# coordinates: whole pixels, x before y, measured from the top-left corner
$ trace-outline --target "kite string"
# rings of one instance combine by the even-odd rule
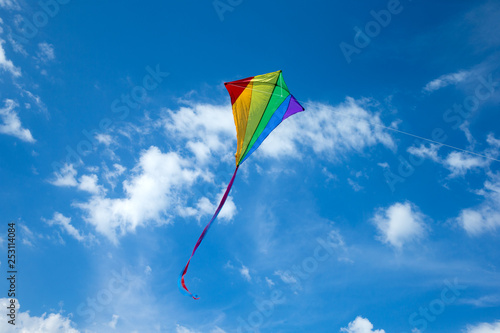
[[[185,294],[192,297],[194,299],[200,299],[197,295],[190,292],[185,284],[184,277],[186,275],[190,262],[199,246],[207,233],[213,222],[217,217],[220,211],[224,205],[230,191],[232,187],[235,177],[239,167],[239,165],[237,165],[233,175],[221,200],[218,207],[210,221],[208,223],[199,237],[197,242],[188,261],[183,270],[182,270],[178,279],[178,286],[181,291]]]
[[[442,146],[448,147],[456,150],[464,152],[481,157],[498,162],[500,162],[500,160],[481,154],[468,150],[453,146],[433,140],[423,137],[414,134],[399,130],[395,128],[382,125],[378,124],[368,121],[369,124],[399,133],[403,134],[423,140]],[[333,111],[331,112],[341,114],[341,112],[339,111]],[[352,117],[353,118],[357,118],[350,115],[347,115]],[[358,118],[361,119],[361,117]]]
[[[384,126],[379,124],[371,123],[372,125],[380,127],[396,132],[417,138],[423,140],[443,146],[447,147],[474,155],[491,160],[498,162],[500,162],[500,160],[481,154],[468,150],[453,146],[436,141],[419,136],[406,132],[390,127]],[[265,91],[258,90],[253,88],[248,88],[250,89],[259,92],[271,95],[274,95],[274,93],[270,93]],[[244,87],[242,86],[230,83],[226,83],[226,84],[235,86],[240,87]]]
[[[500,162],[500,160],[477,153],[464,149],[446,144],[436,141],[423,137],[399,130],[392,127],[388,127],[383,125],[377,124],[372,123],[372,125],[380,127],[396,132],[410,136],[423,140],[440,145],[441,146],[445,146],[450,148],[468,153],[474,155],[488,159],[498,162]]]

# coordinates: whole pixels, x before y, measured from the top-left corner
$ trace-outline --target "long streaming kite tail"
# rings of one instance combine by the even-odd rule
[[[187,263],[184,269],[182,270],[178,279],[178,286],[182,293],[195,299],[199,299],[198,295],[191,293],[186,286],[184,278],[187,272],[190,262],[199,246],[206,235],[206,234],[214,221],[217,217],[220,211],[224,205],[232,186],[237,172],[240,165],[237,165],[233,175],[221,200],[218,207],[210,221],[208,223],[199,237],[197,242]]]

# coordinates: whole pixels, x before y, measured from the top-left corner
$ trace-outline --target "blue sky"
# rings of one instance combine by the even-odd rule
[[[500,203],[500,136],[498,129],[500,92],[500,4],[496,1],[416,1],[312,2],[223,0],[200,2],[109,2],[0,0],[0,167],[2,227],[0,269],[6,277],[7,222],[17,222],[17,328],[29,332],[173,332],[178,333],[287,332],[410,333],[435,332],[500,333],[499,255]],[[240,169],[228,202],[193,260],[185,281],[202,299],[195,301],[177,291],[177,278],[205,224],[210,219],[233,173],[236,136],[229,97],[222,83],[281,69],[292,93],[307,109],[282,123]],[[0,304],[8,304],[6,279],[0,281]],[[1,332],[15,332],[3,317],[0,324]]]

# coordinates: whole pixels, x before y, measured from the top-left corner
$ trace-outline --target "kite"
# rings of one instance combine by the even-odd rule
[[[305,110],[300,104],[290,93],[283,79],[282,70],[274,72],[225,83],[226,88],[230,96],[237,135],[236,167],[233,175],[215,213],[202,232],[185,267],[181,272],[178,281],[179,289],[185,294],[195,299],[200,299],[197,295],[191,293],[186,286],[184,278],[191,260],[212,224],[217,217],[224,204],[231,189],[239,167],[262,143],[275,128],[284,120],[294,114]]]

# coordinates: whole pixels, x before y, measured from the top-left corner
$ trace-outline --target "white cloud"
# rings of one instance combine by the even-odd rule
[[[95,137],[98,142],[105,145],[105,146],[109,146],[112,142],[113,144],[113,138],[108,134],[98,133],[100,134],[96,134]]]
[[[438,155],[438,151],[441,146],[437,144],[432,144],[428,147],[421,143],[420,147],[418,147],[412,146],[407,149],[408,153],[409,153],[422,158],[428,158],[434,161],[435,162],[440,162],[441,159]]]
[[[347,179],[347,180],[349,184],[353,189],[356,193],[357,192],[363,189],[363,187],[356,182],[354,181],[350,178]]]
[[[346,246],[342,236],[339,231],[334,229],[329,232],[325,242],[331,247],[346,250]]]
[[[373,330],[374,327],[372,323],[367,319],[360,316],[357,316],[354,321],[350,322],[346,328],[341,328],[340,332],[355,333],[384,333],[386,332],[382,329]]]
[[[259,149],[260,153],[269,157],[300,156],[299,147],[308,147],[318,154],[331,159],[337,159],[341,156],[354,151],[361,152],[367,147],[381,144],[391,149],[395,149],[395,144],[390,135],[385,132],[384,127],[379,115],[366,110],[363,106],[368,102],[363,100],[357,100],[347,97],[345,102],[337,106],[332,106],[320,103],[311,102],[306,104],[306,111],[288,119],[269,136]]]
[[[239,271],[243,278],[249,282],[251,281],[251,278],[249,268],[244,265],[243,264]]]
[[[104,188],[100,185],[98,185],[98,179],[97,175],[93,174],[89,175],[83,175],[79,178],[79,182],[78,187],[80,190],[88,192],[93,194],[97,194],[101,192],[104,192]]]
[[[470,145],[470,150],[473,150],[476,141],[472,135],[472,134],[470,130],[470,125],[469,121],[465,120],[459,127],[459,128],[464,134],[466,138]]]
[[[470,74],[470,72],[464,71],[459,71],[459,72],[443,75],[436,79],[430,82],[425,86],[423,90],[428,92],[432,92],[452,84],[456,84],[461,82],[465,80]]]
[[[93,174],[87,175],[83,175],[77,180],[76,178],[77,172],[72,164],[66,164],[61,168],[60,172],[54,172],[54,180],[49,181],[52,185],[62,187],[76,187],[80,190],[93,194],[105,193],[105,189],[100,185],[98,183],[98,179],[97,175]]]
[[[491,133],[489,133],[487,137],[487,143],[495,150],[499,148],[500,148],[500,140],[495,138],[493,134]]]
[[[404,244],[418,239],[424,236],[425,232],[425,216],[420,212],[416,206],[409,202],[403,203],[396,203],[384,210],[381,210],[375,214],[373,220],[380,234],[379,238],[383,242],[391,245],[397,248],[401,248]]]
[[[16,0],[0,0],[0,7],[5,9],[12,10],[19,10],[20,8],[20,7]]]
[[[112,329],[115,329],[119,318],[119,315],[113,314],[112,319],[108,324]]]
[[[462,304],[468,304],[473,305],[473,306],[482,308],[483,307],[498,307],[500,304],[500,294],[492,294],[488,295],[482,296],[478,298],[473,298],[463,299],[459,302]]]
[[[265,280],[267,284],[271,289],[275,284],[270,278],[266,277],[265,276]]]
[[[52,219],[51,220],[47,220],[42,218],[47,224],[51,226],[55,225],[59,225],[63,230],[73,237],[79,241],[84,241],[85,237],[81,235],[79,231],[72,225],[71,224],[71,218],[65,216],[58,212],[55,212]]]
[[[79,331],[73,327],[74,323],[68,318],[59,313],[44,313],[39,317],[35,316],[31,316],[29,312],[24,312],[20,311],[20,304],[16,301],[17,309],[16,324],[15,326],[8,323],[6,317],[0,320],[0,331],[4,333],[26,332],[49,333],[79,333]],[[0,305],[3,310],[10,304],[9,299],[5,298],[0,298]]]
[[[50,61],[55,59],[54,46],[45,42],[43,42],[38,44],[39,49],[37,53],[38,56],[41,61],[46,62]]]
[[[199,331],[197,331],[189,329],[186,327],[179,325],[177,325],[176,328],[176,333],[199,333]]]
[[[386,133],[379,115],[364,109],[369,100],[355,100],[348,97],[345,102],[337,106],[311,102],[306,104],[306,111],[296,116],[291,117],[275,129],[271,135],[266,139],[256,153],[269,158],[296,157],[301,156],[299,147],[308,147],[318,154],[322,154],[331,159],[338,159],[340,155],[355,151],[362,152],[364,148],[378,144],[382,144],[391,149],[395,149],[395,144],[390,135]],[[166,110],[163,123],[167,133],[173,137],[187,139],[186,147],[195,155],[198,163],[202,164],[210,161],[210,157],[217,156],[228,156],[230,152],[234,153],[236,132],[230,107],[213,105],[192,103],[189,107],[181,107],[178,111]]]
[[[337,181],[338,179],[337,175],[335,175],[329,171],[328,170],[326,167],[323,167],[322,172],[326,177],[326,182],[333,181]]]
[[[200,331],[194,330],[177,324],[176,327],[176,333],[200,333]],[[226,331],[225,331],[220,328],[216,326],[208,332],[213,333],[226,333]]]
[[[480,195],[484,196],[484,201],[476,207],[462,210],[456,220],[461,227],[470,235],[476,236],[486,232],[496,230],[500,225],[500,174],[490,174],[489,173],[489,178],[484,184],[484,188],[477,192]]]
[[[491,160],[485,159],[487,158],[477,157],[466,153],[458,152],[451,152],[444,161],[444,165],[447,169],[451,171],[450,177],[461,176],[466,174],[470,170],[477,168],[483,168],[487,166],[491,163]]]
[[[457,151],[451,151],[445,158],[439,157],[438,152],[441,146],[436,144],[432,144],[428,147],[422,143],[419,147],[411,146],[406,150],[411,154],[423,158],[427,158],[441,165],[450,171],[449,177],[452,178],[460,176],[464,176],[468,172],[480,168],[485,168],[489,166],[491,162],[491,160],[465,152]],[[484,152],[486,156],[491,155],[496,156],[498,152],[495,146],[497,140],[491,135],[489,135],[487,140],[491,147]]]
[[[201,197],[196,204],[195,207],[191,207],[181,208],[180,213],[184,217],[191,216],[196,217],[198,220],[202,217],[207,215],[209,216],[214,214],[216,209],[226,190],[225,188],[217,195],[215,202],[217,203],[212,203],[209,199],[205,197]],[[220,223],[223,221],[228,222],[232,220],[235,215],[237,211],[236,206],[233,200],[233,197],[229,195],[226,199],[226,201],[218,216],[218,222]]]
[[[111,187],[113,189],[115,188],[117,179],[120,176],[126,171],[125,167],[119,164],[115,163],[113,166],[114,170],[112,171],[106,166],[108,165],[103,165],[104,172],[103,177],[106,181]]]
[[[14,37],[12,33],[9,33],[7,37],[8,40],[12,47],[14,52],[19,53],[25,56],[28,56],[28,52],[25,49],[22,43],[18,42],[16,38]]]
[[[232,261],[228,261],[224,266],[224,268],[238,271],[241,275],[246,281],[251,282],[252,278],[250,274],[250,271],[248,267],[243,264],[241,264],[241,268],[237,268],[230,262]]]
[[[222,329],[216,326],[215,328],[210,331],[210,333],[225,333],[227,332]]]
[[[36,236],[35,235],[26,225],[22,224],[20,225],[22,234],[23,244],[30,246],[33,246],[36,240]]]
[[[500,333],[500,320],[495,321],[497,322],[491,323],[482,323],[475,325],[468,325],[466,331],[466,333]]]
[[[5,51],[3,47],[3,43],[6,42],[2,39],[0,39],[0,69],[2,69],[11,73],[14,77],[18,77],[21,76],[21,72],[19,68],[15,67],[12,61],[6,58],[6,56]]]
[[[122,235],[128,232],[134,232],[137,227],[143,226],[150,222],[167,223],[172,215],[172,211],[178,212],[182,203],[179,194],[183,188],[191,185],[200,176],[201,172],[193,167],[193,163],[189,162],[173,152],[163,153],[156,147],[152,146],[147,150],[142,152],[139,162],[133,170],[135,174],[123,182],[124,198],[107,198],[102,193],[93,196],[86,202],[74,204],[85,212],[85,220],[94,226],[98,232],[102,233],[115,243],[118,239],[116,235]]]
[[[173,111],[168,109],[164,110],[165,114],[163,121],[164,128],[170,136],[183,139],[187,139],[186,147],[194,154],[198,163],[202,164],[208,162],[211,156],[221,156],[234,148],[235,144],[236,132],[233,120],[231,108],[228,106],[222,106],[206,104],[192,104],[188,106],[182,107],[177,111]]]
[[[384,169],[385,169],[389,168],[389,164],[386,162],[382,162],[384,163],[377,163],[377,165]]]
[[[289,271],[286,271],[278,270],[274,272],[274,275],[277,275],[284,283],[291,284],[297,284],[300,282],[294,277],[296,276],[292,275]]]
[[[459,223],[468,233],[473,235],[475,234],[479,234],[483,232],[487,224],[483,217],[481,213],[475,210],[471,209],[466,209],[462,211],[457,219]]]
[[[18,138],[23,141],[33,143],[36,141],[33,137],[29,129],[23,128],[20,120],[17,113],[14,109],[17,105],[13,100],[7,99],[3,102],[5,103],[5,107],[0,109],[0,119],[3,121],[0,124],[0,133],[13,136]]]
[[[41,99],[40,96],[36,95],[22,86],[16,83],[14,84],[20,91],[21,96],[26,97],[32,100],[42,112],[47,113],[47,108],[46,106]],[[28,107],[31,108],[31,105]]]
[[[65,164],[59,173],[56,172],[54,173],[55,179],[49,182],[53,185],[63,187],[65,186],[69,187],[73,187],[78,185],[78,183],[76,179],[77,172],[72,164]]]

